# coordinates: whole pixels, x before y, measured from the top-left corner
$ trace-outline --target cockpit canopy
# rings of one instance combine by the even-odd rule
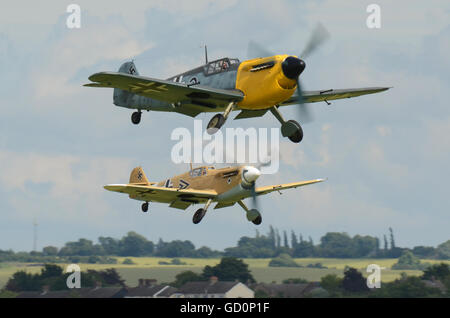
[[[205,66],[205,74],[208,75],[228,71],[231,67],[240,63],[239,59],[233,58],[224,58],[210,62],[206,65]]]
[[[215,169],[213,166],[208,166],[210,167],[202,167],[196,168],[190,171],[190,176],[192,177],[196,177],[204,175],[207,175],[207,171]]]

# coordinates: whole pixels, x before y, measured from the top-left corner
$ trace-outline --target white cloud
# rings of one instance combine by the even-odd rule
[[[432,222],[427,215],[413,214],[406,209],[401,210],[386,206],[383,202],[372,195],[366,196],[360,191],[355,191],[356,184],[341,185],[335,183],[335,180],[330,180],[324,183],[301,188],[295,193],[284,195],[284,200],[288,200],[289,205],[297,208],[284,211],[284,226],[291,224],[301,224],[302,228],[321,233],[328,231],[346,231],[353,235],[360,234],[380,235],[387,232],[388,227],[393,227],[397,233],[403,233],[398,236],[402,241],[400,246],[404,246],[405,241],[414,242],[413,244],[423,244],[419,240],[405,239],[408,231],[412,231]]]
[[[32,80],[35,85],[34,95],[39,100],[47,98],[67,98],[86,89],[78,83],[69,83],[80,69],[101,62],[112,60],[120,60],[129,59],[151,48],[154,45],[150,42],[144,43],[139,42],[124,26],[106,23],[108,24],[99,24],[94,27],[88,28],[83,28],[66,32],[63,37],[44,51],[46,57],[45,62],[37,65],[33,71]]]
[[[308,160],[306,155],[302,148],[296,147],[292,147],[292,142],[284,140],[280,142],[280,158],[282,162],[283,163],[291,166],[296,168],[296,169],[301,166],[307,164]]]
[[[381,7],[381,29],[369,29],[366,25],[366,20],[370,13],[366,13],[366,9],[370,2],[362,2],[357,0],[345,1],[344,3],[331,0],[324,1],[308,1],[305,7],[307,11],[305,18],[312,22],[325,20],[333,35],[344,36],[348,38],[378,35],[391,39],[401,38],[410,41],[415,41],[423,36],[432,34],[448,25],[448,15],[444,8],[448,6],[448,2],[441,0],[437,0],[429,1],[426,5],[419,0],[408,1],[407,3],[400,1],[379,0],[375,2]]]
[[[425,122],[426,142],[420,145],[423,154],[428,158],[432,160],[441,159],[448,160],[450,156],[450,117],[446,117],[439,119],[431,119]]]
[[[377,126],[376,129],[377,132],[380,136],[385,137],[391,135],[392,131],[390,127],[384,126]]]
[[[108,183],[127,182],[128,174],[131,170],[131,160],[124,158],[77,156],[71,155],[53,155],[34,153],[23,153],[8,151],[0,151],[0,161],[3,171],[0,177],[0,182],[3,192],[8,193],[8,200],[15,208],[14,217],[19,218],[37,214],[54,220],[58,219],[81,220],[85,218],[97,219],[98,217],[102,218],[109,209],[108,204],[104,198],[105,191],[102,186]]]
[[[386,155],[384,149],[379,145],[374,142],[370,142],[362,149],[362,158],[368,166],[372,172],[377,174],[379,176],[383,176],[385,185],[392,183],[401,186],[405,186],[409,184],[410,171],[408,165],[397,163],[393,160],[389,160]]]
[[[154,204],[155,215],[150,223],[139,211],[139,203],[102,189],[104,183],[127,181],[132,159],[115,157],[125,152],[141,162],[149,176],[161,179],[188,169],[188,165],[173,166],[168,159],[171,152],[167,143],[171,129],[181,125],[191,129],[192,119],[176,114],[150,113],[137,128],[129,123],[129,111],[111,106],[111,91],[83,88],[88,73],[118,67],[121,61],[149,51],[149,63],[137,61],[140,73],[168,76],[202,63],[202,49],[195,50],[202,40],[210,44],[211,57],[245,52],[247,38],[262,39],[268,46],[298,54],[317,21],[322,21],[333,36],[315,57],[308,58],[304,81],[312,89],[387,85],[395,88],[385,93],[336,102],[324,112],[320,104],[314,104],[318,115],[314,124],[305,126],[305,140],[298,146],[282,138],[280,174],[260,177],[259,186],[329,176],[328,182],[261,198],[265,226],[271,224],[279,228],[308,226],[308,231],[323,235],[326,230],[345,230],[364,234],[371,230],[371,222],[386,230],[387,226],[402,227],[404,241],[417,242],[415,233],[435,228],[426,238],[433,245],[447,233],[443,227],[449,221],[441,211],[448,207],[445,193],[445,163],[448,158],[449,113],[445,98],[439,98],[447,90],[448,42],[443,34],[429,43],[423,39],[438,33],[443,26],[448,25],[447,0],[428,3],[382,1],[382,30],[369,30],[365,25],[367,4],[359,2],[309,1],[299,4],[263,2],[211,1],[111,1],[78,1],[82,8],[82,30],[65,30],[65,4],[55,0],[44,3],[12,2],[0,14],[0,29],[12,42],[15,51],[8,51],[2,64],[10,66],[11,98],[3,101],[5,107],[0,144],[10,150],[0,152],[0,186],[4,191],[1,222],[5,224],[12,218],[24,218],[37,212],[58,227],[67,220],[77,222],[71,234],[74,239],[85,235],[103,235],[106,226],[120,228],[119,235],[130,229],[148,231],[154,237],[192,239],[201,243],[204,237],[210,237],[210,245],[223,247],[234,243],[243,234],[253,233],[255,227],[247,222],[239,206],[210,213],[202,227],[190,227],[193,208],[181,214],[161,204]],[[279,125],[271,115],[264,118],[227,122],[228,127]],[[200,116],[207,123],[212,114]],[[27,78],[34,90],[26,90]],[[286,211],[286,219],[280,217],[279,211]],[[14,36],[20,31],[24,42]],[[426,205],[424,214],[417,205]],[[20,83],[12,74],[20,74]],[[174,231],[166,232],[169,223]],[[417,215],[409,217],[408,210]],[[167,23],[158,23],[167,17]],[[436,187],[427,186],[435,181]],[[49,134],[59,135],[49,139]]]
[[[332,159],[329,151],[330,145],[330,134],[332,134],[332,125],[324,123],[321,128],[319,142],[315,144],[309,149],[309,153],[307,155],[303,147],[297,147],[287,140],[283,139],[280,143],[280,158],[283,163],[292,166],[296,168],[308,166],[316,166],[323,167],[329,165]]]

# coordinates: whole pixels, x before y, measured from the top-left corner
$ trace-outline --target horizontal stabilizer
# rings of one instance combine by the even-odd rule
[[[89,84],[85,84],[82,86],[89,87],[97,87],[112,88],[113,86],[107,84],[109,83],[87,83]]]

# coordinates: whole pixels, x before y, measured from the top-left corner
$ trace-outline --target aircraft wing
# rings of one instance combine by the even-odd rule
[[[388,90],[391,87],[370,87],[366,88],[340,89],[332,89],[316,91],[304,91],[303,93],[304,103],[310,103],[324,101],[356,97],[364,95],[377,93]],[[298,94],[294,93],[290,98],[282,103],[280,104],[283,105],[298,104]]]
[[[285,184],[275,185],[266,186],[262,187],[257,187],[255,190],[257,195],[262,195],[267,194],[274,191],[278,191],[286,189],[295,188],[303,186],[321,182],[325,181],[325,179],[313,179],[315,180],[310,180],[306,181],[289,183]]]
[[[204,202],[211,198],[215,198],[217,195],[216,191],[171,188],[128,184],[112,184],[104,186],[105,189],[111,191],[129,194],[131,198],[143,201],[151,201],[165,203],[170,203],[171,207],[182,209],[186,209],[190,204]]]
[[[92,87],[97,87],[118,88],[124,90],[146,97],[171,103],[185,102],[200,106],[210,107],[225,106],[233,101],[238,101],[242,100],[244,96],[242,92],[237,90],[228,90],[213,88],[199,85],[189,86],[184,83],[179,83],[170,81],[123,73],[111,72],[102,72],[91,75],[88,79],[95,83],[86,84],[83,86]]]

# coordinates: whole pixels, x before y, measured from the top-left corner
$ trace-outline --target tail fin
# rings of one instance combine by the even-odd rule
[[[113,101],[115,105],[120,106],[131,106],[132,99],[135,94],[125,91],[121,89],[115,88],[114,90],[113,97]],[[139,74],[135,65],[133,61],[129,61],[131,62],[126,62],[121,65],[118,71],[120,73],[124,73],[134,75],[139,75]]]
[[[140,166],[133,169],[130,175],[129,184],[148,184],[149,182],[142,168]]]

